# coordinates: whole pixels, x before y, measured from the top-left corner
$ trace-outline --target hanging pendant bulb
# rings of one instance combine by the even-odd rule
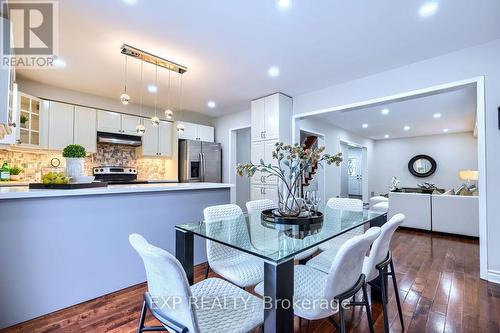
[[[158,127],[160,123],[160,120],[158,116],[157,115],[157,98],[158,94],[155,94],[155,115],[151,118],[151,122],[153,127]],[[158,66],[156,63],[155,68],[155,86],[158,87]]]
[[[173,111],[169,109],[165,110],[165,118],[168,120],[172,120],[173,118]]]
[[[164,112],[165,114],[165,118],[168,120],[172,120],[173,118],[173,112],[170,108],[170,103],[171,85],[171,72],[169,69],[168,73],[169,77],[168,78],[168,82],[167,101],[167,108]]]
[[[142,117],[143,96],[143,61],[141,58],[141,67],[140,86],[140,116]],[[139,136],[145,135],[144,134],[146,130],[145,126],[141,123],[140,122],[137,126],[136,124],[136,131]]]
[[[128,105],[130,101],[130,97],[127,93],[127,55],[125,55],[125,69],[124,67],[125,76],[124,93],[123,92],[120,96],[120,100],[123,105]]]

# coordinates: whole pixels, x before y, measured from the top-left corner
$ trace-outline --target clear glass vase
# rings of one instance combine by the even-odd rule
[[[292,177],[288,182],[278,178],[278,210],[281,216],[286,217],[296,217],[300,215],[301,209],[300,188],[300,179],[297,179],[297,177]]]

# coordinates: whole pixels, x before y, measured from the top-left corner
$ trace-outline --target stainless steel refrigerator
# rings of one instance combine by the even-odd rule
[[[222,149],[219,143],[206,142],[191,140],[179,140],[179,182],[203,182],[222,183]]]

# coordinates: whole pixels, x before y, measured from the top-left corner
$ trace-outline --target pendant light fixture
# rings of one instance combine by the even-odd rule
[[[121,95],[120,97],[120,101],[125,105],[128,105],[130,100],[130,96],[127,93],[127,56],[125,56],[125,65],[124,72],[125,76],[124,91]]]
[[[157,115],[157,99],[158,93],[155,93],[155,99],[154,104],[155,102],[154,110],[155,114],[154,115],[151,119],[152,125],[154,127],[158,127],[160,123],[160,120],[158,116]],[[155,86],[158,87],[158,67],[156,64],[155,69]]]
[[[178,110],[181,111],[182,109],[182,100],[183,82],[183,74],[180,74],[180,87],[179,102],[179,106]],[[180,121],[177,125],[177,130],[179,133],[183,133],[185,129],[185,127]]]
[[[167,109],[164,111],[166,119],[168,120],[172,120],[173,118],[173,112],[170,108],[171,96],[170,98],[171,90],[171,71],[169,71],[168,74],[168,82],[167,101]]]
[[[141,62],[141,67],[140,86],[140,116],[142,117],[143,97],[143,65],[144,61],[142,59]],[[139,136],[140,136],[144,135],[145,131],[146,130],[144,125],[140,123],[136,126],[136,131]]]

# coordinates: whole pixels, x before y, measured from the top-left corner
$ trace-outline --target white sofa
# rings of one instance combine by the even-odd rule
[[[470,236],[479,237],[479,202],[477,196],[434,195],[432,196],[432,230],[435,231]]]
[[[431,197],[429,194],[411,193],[389,192],[389,206],[388,219],[396,214],[401,213],[405,215],[405,220],[401,226],[431,231]]]

